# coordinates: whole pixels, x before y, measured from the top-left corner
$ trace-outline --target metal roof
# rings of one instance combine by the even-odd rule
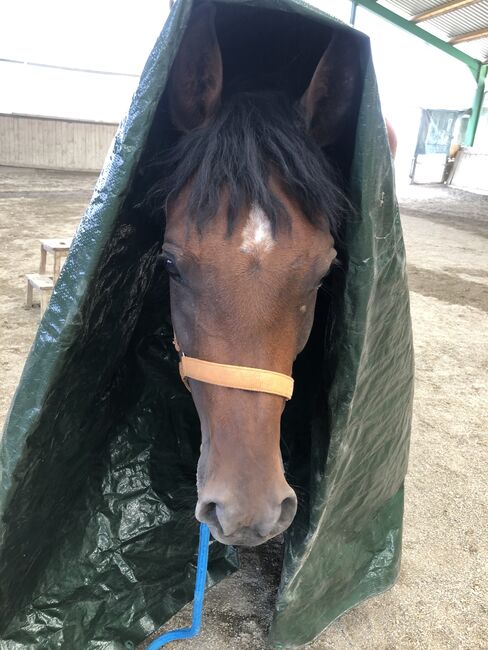
[[[475,59],[483,63],[488,63],[488,0],[380,0],[379,4],[391,9],[400,16],[417,25]]]

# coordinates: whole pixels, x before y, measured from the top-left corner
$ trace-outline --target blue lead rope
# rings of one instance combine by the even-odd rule
[[[193,638],[200,632],[202,617],[203,604],[208,560],[208,556],[210,533],[208,526],[202,523],[200,526],[200,534],[198,552],[198,557],[192,617],[192,623],[191,627],[170,631],[156,638],[147,646],[146,650],[157,650],[172,641],[176,640]]]

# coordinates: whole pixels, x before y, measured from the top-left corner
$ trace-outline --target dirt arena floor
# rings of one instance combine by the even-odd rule
[[[343,616],[309,646],[310,650],[341,650],[488,649],[488,440],[488,198],[438,186],[413,186],[400,197],[408,258],[417,371],[411,458],[407,484],[403,564],[399,581],[392,590],[363,604]],[[0,421],[4,419],[38,323],[38,309],[25,310],[25,273],[38,271],[40,238],[72,236],[96,181],[93,175],[69,174],[0,168],[0,360],[1,374]],[[206,599],[203,630],[197,640],[175,643],[171,647],[204,650],[264,650],[278,570],[274,545],[242,555],[242,570],[210,591]],[[187,607],[165,627],[188,625],[189,611]]]

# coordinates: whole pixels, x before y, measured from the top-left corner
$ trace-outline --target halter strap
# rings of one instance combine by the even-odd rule
[[[248,367],[216,363],[186,356],[181,350],[175,337],[173,343],[180,356],[179,368],[181,377],[186,387],[190,390],[187,379],[191,378],[202,382],[230,388],[240,389],[257,392],[262,392],[280,396],[290,400],[293,393],[294,380],[290,376],[277,372]]]

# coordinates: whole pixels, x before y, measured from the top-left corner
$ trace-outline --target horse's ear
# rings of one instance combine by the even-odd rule
[[[171,71],[169,82],[169,104],[171,119],[176,128],[182,131],[187,132],[203,124],[212,116],[219,106],[222,88],[222,62],[220,50],[216,34],[214,21],[215,9],[213,5],[207,3],[198,5],[193,12],[181,43]]]
[[[326,51],[322,56],[314,73],[311,82],[300,101],[300,105],[307,127],[320,146],[327,146],[333,144],[340,136],[345,126],[356,96],[359,79],[359,52],[353,37],[348,34],[340,34],[336,32],[333,36]]]

